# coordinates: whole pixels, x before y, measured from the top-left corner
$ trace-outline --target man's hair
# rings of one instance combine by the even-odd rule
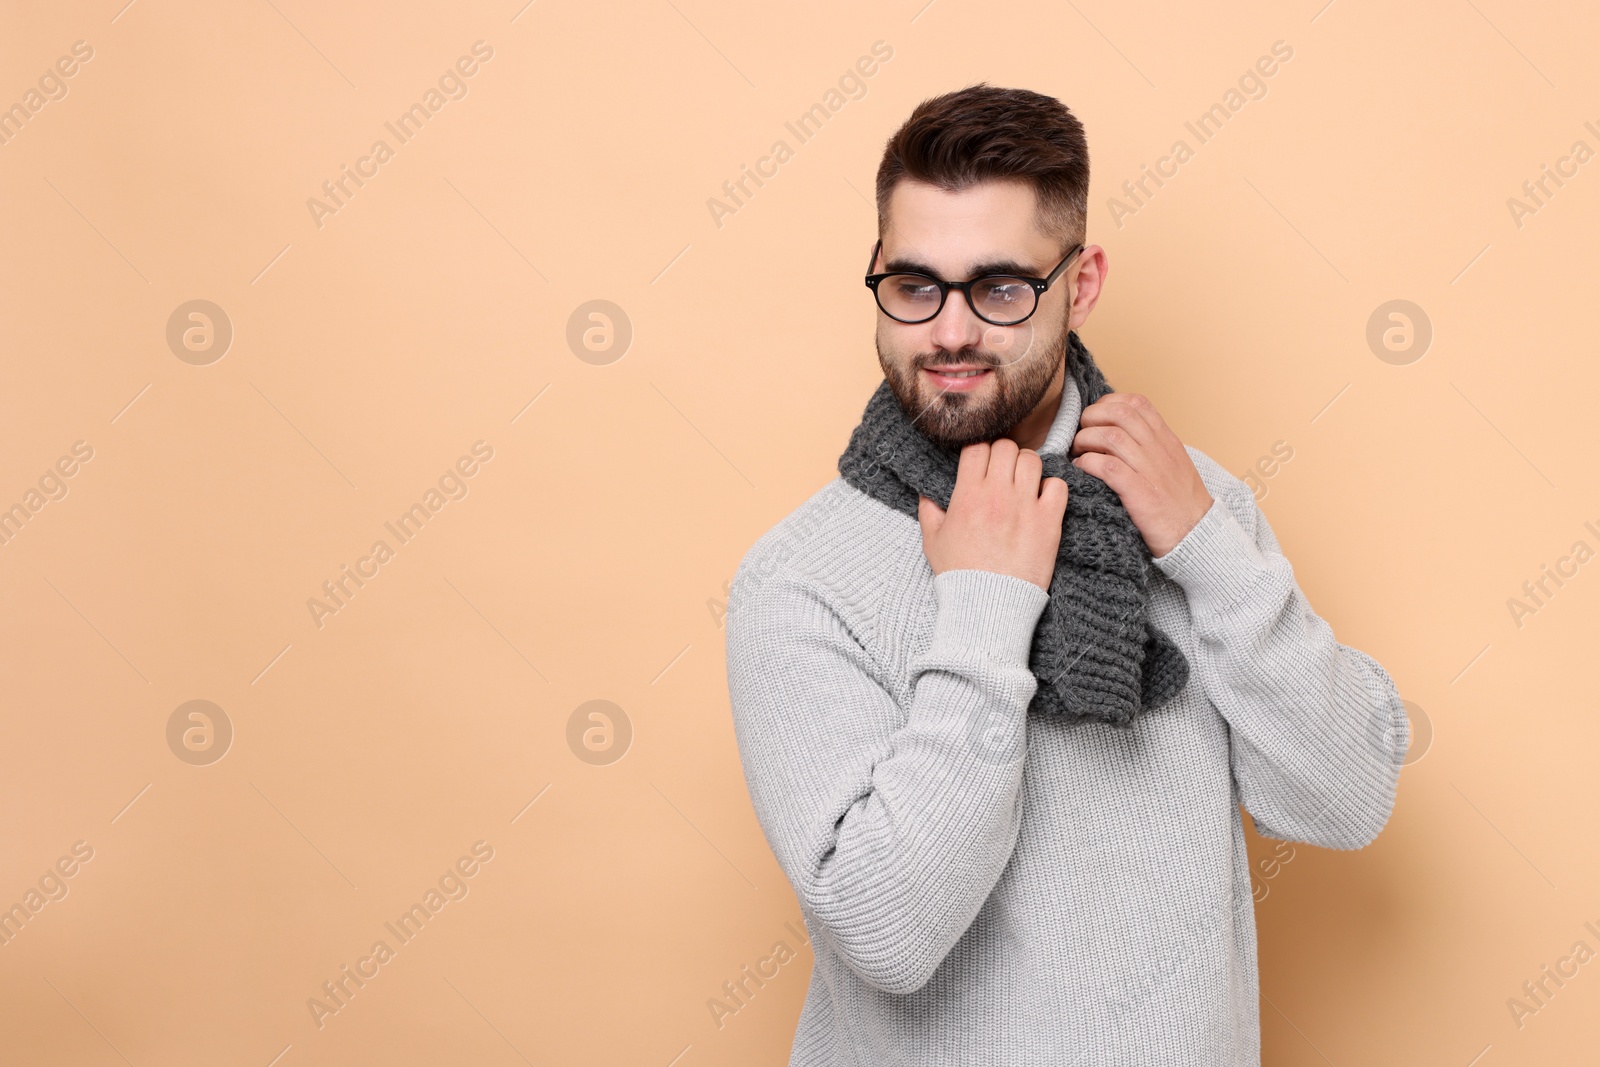
[[[1082,124],[1060,100],[1027,90],[1000,88],[981,83],[923,101],[887,142],[875,182],[880,239],[889,227],[889,199],[898,181],[909,178],[955,193],[982,181],[1007,179],[1027,182],[1034,188],[1039,204],[1037,226],[1066,247],[1085,241],[1089,178],[1089,155]]]

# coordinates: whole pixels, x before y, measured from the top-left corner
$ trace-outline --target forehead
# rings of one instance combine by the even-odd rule
[[[896,184],[889,201],[889,224],[883,238],[884,261],[897,264],[887,269],[909,269],[910,262],[932,269],[945,278],[967,277],[975,267],[1003,260],[1030,265],[1035,272],[1049,268],[1060,258],[1054,242],[1038,229],[1036,192],[1028,182],[1009,180],[984,181],[958,191],[948,191],[923,182],[904,179]]]

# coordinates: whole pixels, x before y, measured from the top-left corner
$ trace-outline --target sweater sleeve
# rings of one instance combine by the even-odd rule
[[[1375,840],[1391,813],[1411,730],[1393,680],[1371,656],[1337,642],[1328,624],[1313,612],[1249,487],[1191,448],[1214,499],[1199,523],[1155,565],[1183,587],[1189,604],[1195,640],[1191,671],[1230,729],[1232,771],[1241,800],[1261,835],[1337,849],[1359,849]]]
[[[1013,853],[1020,827],[1027,708],[1037,684],[1028,666],[1032,634],[1049,596],[1044,589],[1020,578],[969,568],[935,576],[937,607],[928,645],[909,662],[912,695],[905,707],[879,682],[880,671],[854,627],[829,595],[793,575],[737,578],[730,594],[727,633],[729,692],[742,765],[757,818],[802,907],[813,937],[821,937],[867,984],[886,993],[907,994],[922,988],[971,924]]]

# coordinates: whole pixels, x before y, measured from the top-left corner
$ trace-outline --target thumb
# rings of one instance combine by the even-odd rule
[[[918,508],[918,519],[923,531],[924,536],[935,534],[941,529],[946,512],[930,498],[919,495]]]

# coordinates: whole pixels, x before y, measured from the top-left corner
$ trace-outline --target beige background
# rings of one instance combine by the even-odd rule
[[[813,958],[789,928],[800,912],[749,807],[728,715],[720,613],[725,584],[753,539],[825,482],[879,375],[862,272],[873,233],[872,180],[884,140],[920,99],[983,79],[1059,95],[1086,123],[1095,173],[1089,237],[1109,250],[1110,286],[1083,334],[1116,389],[1147,393],[1181,436],[1241,476],[1279,447],[1261,502],[1315,610],[1395,676],[1420,735],[1389,827],[1371,848],[1348,854],[1255,839],[1265,1061],[1274,1065],[1580,1063],[1600,1038],[1600,964],[1590,962],[1520,1027],[1506,1002],[1600,928],[1594,658],[1600,577],[1591,561],[1519,626],[1507,602],[1581,542],[1600,549],[1593,314],[1600,163],[1588,162],[1520,225],[1506,202],[1600,127],[1599,14],[1580,2],[1113,4],[834,3],[782,10],[701,0],[600,4],[108,3],[4,6],[0,106],[20,103],[80,40],[94,53],[1,147],[0,507],[39,505],[0,549],[2,907],[62,886],[0,949],[0,1019],[7,1062],[65,1064],[615,1063],[655,1067],[785,1062]],[[494,851],[450,901],[320,1028],[307,1004],[479,843]],[[168,744],[168,720],[188,700],[213,701],[234,730],[222,759],[197,766]],[[808,144],[784,130],[879,40],[894,53]],[[1185,130],[1279,40],[1294,54],[1207,144]],[[1411,300],[1432,326],[1431,346],[1382,359],[1367,342],[1368,319],[1389,300]],[[406,144],[385,130],[481,40],[494,53]],[[386,530],[481,440],[491,456],[408,544]],[[230,347],[176,356],[167,321],[189,300],[213,301],[233,328]],[[625,353],[569,348],[568,318],[591,299],[615,303],[633,328]],[[719,228],[706,202],[784,138],[795,155]],[[1119,227],[1108,201],[1182,137],[1195,155]],[[707,1002],[782,942],[797,954],[747,1005],[717,1024]],[[306,603],[382,538],[395,554],[319,627]],[[306,202],[384,138],[394,154],[319,226]],[[591,700],[614,703],[612,746],[608,765],[569,742],[569,720]],[[93,456],[57,483],[47,474],[80,440]]]

